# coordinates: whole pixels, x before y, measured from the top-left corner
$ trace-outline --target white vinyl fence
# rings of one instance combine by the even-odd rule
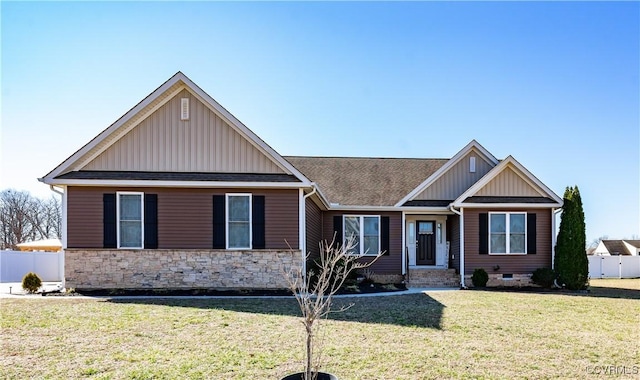
[[[62,281],[64,253],[60,252],[25,252],[4,250],[0,252],[0,283],[15,282],[21,282],[24,275],[29,272],[35,272],[44,282],[53,282]]]
[[[590,278],[636,278],[640,277],[640,256],[588,256],[589,264],[589,274]]]

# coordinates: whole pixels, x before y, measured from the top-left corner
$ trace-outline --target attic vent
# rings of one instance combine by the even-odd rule
[[[189,120],[189,98],[181,98],[181,120]]]
[[[470,173],[475,173],[476,171],[476,158],[477,157],[473,156],[471,157],[470,158],[469,165],[469,169]]]

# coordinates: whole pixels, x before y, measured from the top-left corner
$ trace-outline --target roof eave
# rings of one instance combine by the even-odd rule
[[[454,202],[452,207],[459,208],[494,208],[498,209],[533,208],[558,208],[562,207],[562,203],[474,203]]]
[[[71,186],[104,187],[166,187],[189,188],[284,188],[291,189],[306,188],[310,187],[310,183],[300,182],[246,182],[238,181],[234,182],[224,181],[172,181],[150,180],[107,180],[87,179],[83,180],[77,179],[56,179],[48,180],[45,178],[43,182],[50,185]]]

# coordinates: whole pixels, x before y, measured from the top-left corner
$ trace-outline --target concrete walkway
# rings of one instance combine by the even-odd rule
[[[23,299],[27,298],[50,299],[120,299],[124,300],[129,299],[237,299],[292,298],[292,296],[81,296],[59,297],[44,297],[40,294],[27,294],[22,288],[21,283],[0,283],[0,298],[19,298]],[[383,297],[403,295],[449,291],[455,291],[459,288],[410,288],[404,291],[361,294],[336,295],[335,298],[349,298],[353,297],[357,298],[366,297]],[[43,284],[44,291],[56,291],[62,284],[58,282],[48,282]]]

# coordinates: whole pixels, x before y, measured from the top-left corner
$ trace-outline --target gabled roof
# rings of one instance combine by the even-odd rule
[[[385,206],[390,207],[418,185],[422,179],[430,176],[450,160],[444,159],[387,158],[313,157],[285,156],[287,160],[318,185],[332,206],[371,206],[376,207]]]
[[[499,160],[475,140],[473,140],[463,148],[436,171],[425,177],[426,179],[414,188],[395,204],[397,206],[402,206],[411,201],[419,194],[430,186],[440,178],[449,170],[455,166],[459,162],[469,153],[473,150],[477,151],[481,154],[493,165],[497,165]]]
[[[208,108],[248,141],[257,149],[272,160],[286,174],[292,175],[300,185],[308,186],[310,182],[304,175],[283,158],[279,154],[211,97],[181,72],[178,72],[101,133],[42,178],[39,180],[48,184],[58,184],[57,177],[66,173],[80,170],[92,160],[107,149],[134,128],[142,121],[180,92],[186,89],[195,96]]]
[[[504,204],[510,207],[520,204],[524,206],[553,207],[561,207],[563,203],[562,199],[551,190],[531,173],[512,156],[509,156],[497,165],[453,202],[453,207],[471,207],[475,206],[486,207],[486,203],[492,203],[494,206],[498,204]],[[516,197],[505,195],[499,195],[495,197],[488,196],[476,197],[479,192],[493,180],[506,170],[512,170],[516,175],[530,186],[532,190],[536,192],[537,196]],[[522,202],[518,202],[521,197]]]
[[[640,240],[629,240],[623,239],[623,241],[637,248],[640,248]]]
[[[631,251],[630,253],[622,240],[602,240],[603,245],[604,245],[609,253],[609,254],[614,255],[631,255]]]

